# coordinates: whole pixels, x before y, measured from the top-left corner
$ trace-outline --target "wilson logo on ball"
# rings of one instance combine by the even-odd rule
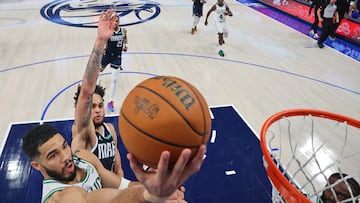
[[[120,136],[123,143],[128,152],[132,154],[142,163],[153,168],[157,167],[159,157],[162,152],[166,151],[170,152],[170,157],[169,164],[171,168],[176,162],[183,149],[187,148],[191,150],[191,158],[195,155],[199,147],[207,143],[211,130],[211,119],[208,106],[202,94],[191,84],[179,78],[171,76],[159,76],[143,80],[133,88],[124,99],[119,115],[119,125]]]
[[[138,96],[136,96],[134,102],[136,107],[135,108],[135,113],[142,112],[148,117],[151,119],[155,118],[156,114],[158,113],[160,109],[157,104],[151,104],[149,100],[145,98],[141,98]]]
[[[183,105],[186,110],[190,110],[189,109],[195,102],[195,101],[191,94],[186,90],[182,88],[182,86],[175,81],[170,78],[163,76],[158,76],[151,79],[161,80],[163,81],[163,85],[164,87],[169,89],[174,92],[175,95]]]

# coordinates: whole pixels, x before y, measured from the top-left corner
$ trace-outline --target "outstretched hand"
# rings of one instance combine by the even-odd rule
[[[184,149],[178,159],[175,165],[172,169],[169,169],[169,163],[170,153],[167,151],[162,152],[157,168],[156,173],[148,173],[143,170],[138,161],[132,154],[128,154],[127,157],[130,162],[130,166],[135,174],[139,182],[141,182],[145,187],[150,195],[160,198],[166,198],[170,196],[191,176],[200,170],[206,150],[206,145],[200,146],[196,155],[190,160],[191,150],[189,149]]]
[[[98,36],[100,39],[107,40],[111,37],[114,31],[115,27],[115,23],[116,19],[115,16],[117,15],[114,9],[109,9],[104,13],[105,12],[101,13],[101,14],[99,18],[98,29]]]

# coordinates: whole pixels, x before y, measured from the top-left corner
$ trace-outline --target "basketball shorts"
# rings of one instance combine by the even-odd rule
[[[109,64],[111,65],[109,66],[115,69],[119,69],[120,68],[121,70],[121,55],[104,55],[101,62],[101,66],[104,68]]]
[[[203,14],[203,10],[202,6],[195,6],[194,4],[193,9],[193,15],[196,16],[201,17]]]
[[[220,21],[216,21],[215,25],[216,27],[217,32],[220,34],[224,33],[225,32],[227,33],[226,23],[225,21],[221,21],[220,23]]]

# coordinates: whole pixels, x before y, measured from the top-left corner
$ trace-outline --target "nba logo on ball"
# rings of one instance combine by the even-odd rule
[[[129,92],[122,105],[119,116],[119,126],[120,136],[127,150],[135,156],[140,162],[156,169],[161,152],[165,150],[169,151],[171,156],[169,163],[170,166],[174,165],[183,148],[190,148],[193,157],[201,144],[206,144],[209,138],[211,127],[211,119],[208,106],[202,94],[191,84],[179,78],[171,76],[157,76],[145,80],[141,82]]]

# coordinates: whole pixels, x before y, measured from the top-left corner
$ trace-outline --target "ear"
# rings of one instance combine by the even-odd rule
[[[43,170],[42,169],[42,166],[38,163],[36,161],[32,161],[31,164],[32,167],[39,171]]]

